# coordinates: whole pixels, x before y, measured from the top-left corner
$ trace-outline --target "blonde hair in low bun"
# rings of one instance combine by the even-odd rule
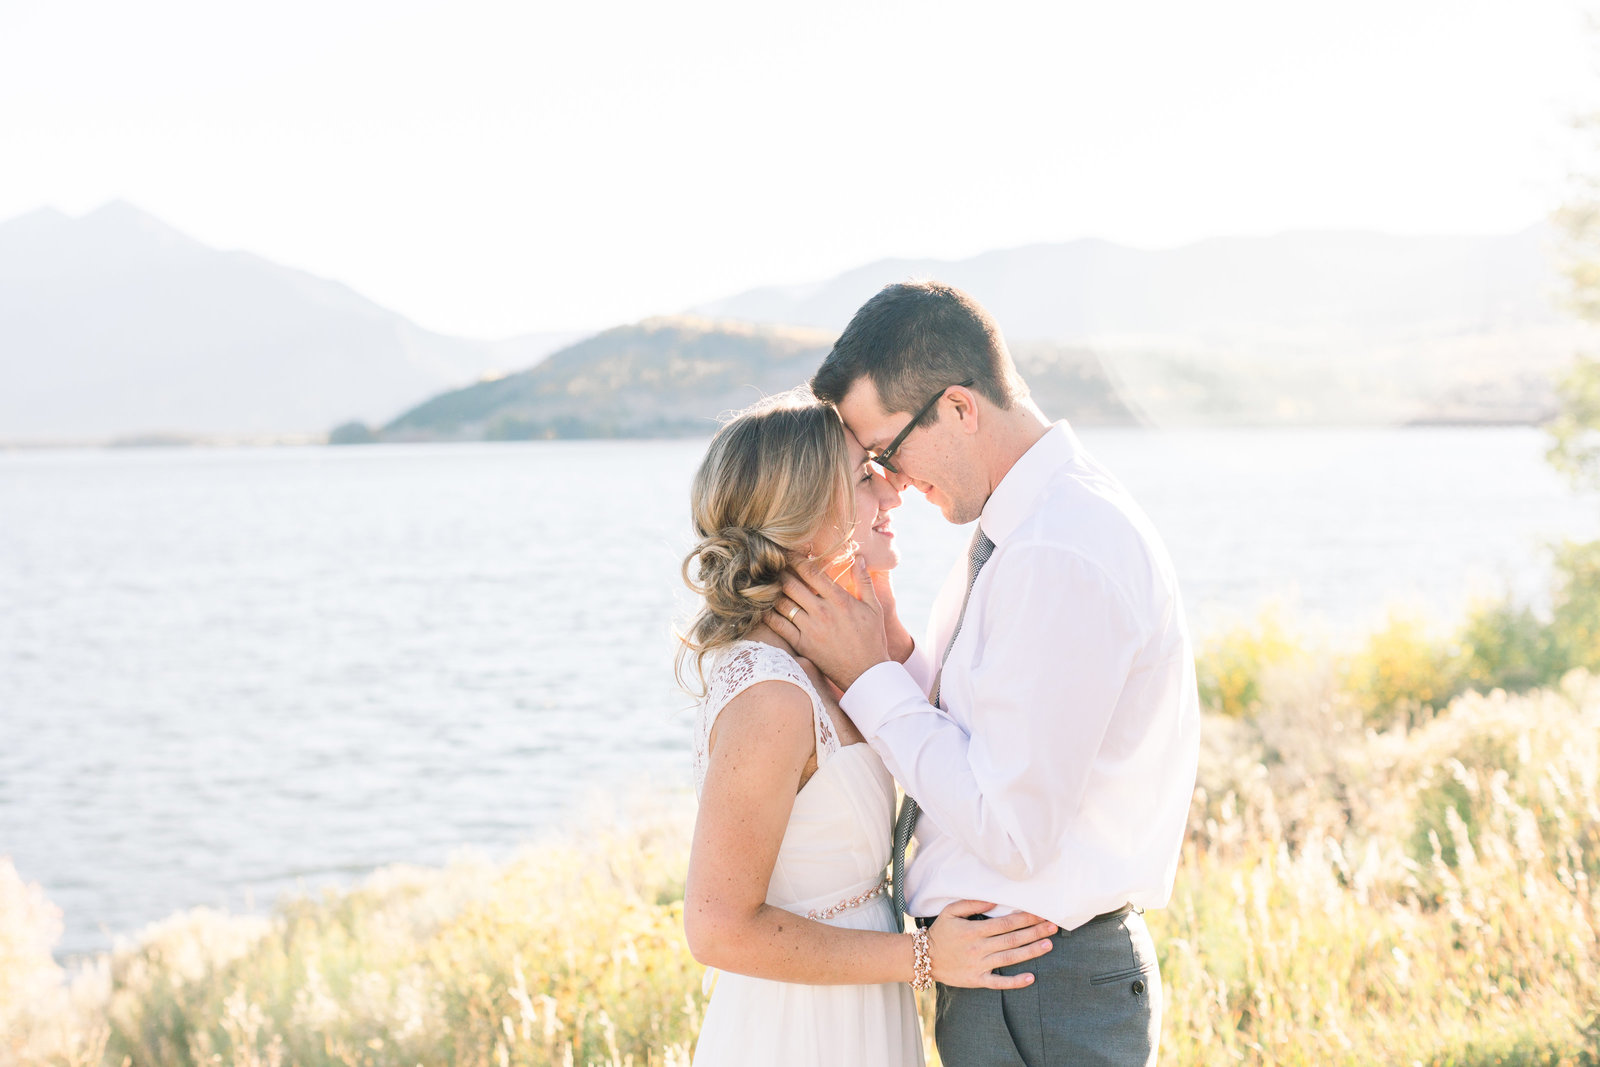
[[[782,577],[794,556],[806,554],[808,545],[819,555],[834,555],[844,546],[814,544],[819,533],[846,524],[852,512],[853,490],[845,430],[836,412],[803,389],[765,399],[730,418],[713,438],[691,487],[691,517],[699,540],[682,563],[684,582],[704,601],[684,632],[679,632],[678,678],[683,685],[691,662],[701,692],[704,688],[702,666],[706,654],[747,637],[782,596]]]

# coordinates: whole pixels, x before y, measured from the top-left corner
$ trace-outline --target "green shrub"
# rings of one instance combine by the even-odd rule
[[[1385,627],[1370,636],[1363,647],[1346,663],[1344,675],[1346,690],[1368,723],[1388,723],[1403,715],[1413,726],[1444,707],[1462,688],[1456,655],[1430,638],[1424,624],[1416,617],[1392,612]]]
[[[1569,542],[1556,550],[1554,564],[1556,575],[1549,640],[1550,649],[1549,680],[1568,669],[1579,667],[1595,672],[1600,670],[1600,542],[1577,543]]]
[[[1483,692],[1501,688],[1509,692],[1521,692],[1557,679],[1563,673],[1564,659],[1553,645],[1550,628],[1528,607],[1519,607],[1507,600],[1480,605],[1472,611],[1460,634],[1462,682],[1468,687]]]
[[[1258,711],[1262,698],[1262,679],[1269,671],[1306,659],[1306,651],[1280,622],[1277,612],[1269,609],[1261,613],[1254,625],[1237,626],[1205,642],[1197,657],[1198,686],[1203,704],[1209,709],[1233,718],[1241,718]]]
[[[1497,688],[1516,693],[1557,682],[1569,669],[1581,668],[1600,673],[1600,542],[1568,543],[1555,549],[1550,614],[1548,622],[1528,605],[1519,605],[1507,599],[1475,607],[1460,633],[1461,661],[1461,684],[1483,692]]]

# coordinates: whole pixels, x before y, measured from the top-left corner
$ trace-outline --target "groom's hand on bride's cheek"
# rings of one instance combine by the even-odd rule
[[[784,595],[768,618],[769,626],[792,645],[799,654],[810,660],[843,691],[870,667],[890,659],[884,628],[883,612],[864,562],[857,556],[851,575],[859,592],[860,600],[842,588],[816,563],[802,562],[783,578]]]
[[[891,571],[871,571],[870,576],[874,592],[881,608],[888,651],[894,661],[905,663],[914,649],[914,639],[899,618],[891,581]]]

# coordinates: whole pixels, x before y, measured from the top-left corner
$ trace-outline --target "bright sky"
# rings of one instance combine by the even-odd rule
[[[1594,42],[1575,0],[1136,0],[985,4],[864,0],[493,3],[482,0],[0,0],[0,219],[49,203],[75,215],[123,197],[212,245],[242,248],[343,282],[432,329],[487,338],[531,330],[605,327],[765,284],[812,281],[887,255],[957,257],[1019,244],[1097,236],[1144,246],[1301,227],[1358,227],[1403,232],[1506,232],[1534,222],[1559,201],[1574,154],[1568,119],[1600,104]]]

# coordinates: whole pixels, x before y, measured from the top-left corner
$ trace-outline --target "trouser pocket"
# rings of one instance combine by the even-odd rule
[[[1046,1062],[1086,1067],[1128,1067],[1153,1063],[1159,1039],[1162,998],[1159,969],[1154,946],[1141,917],[1137,913],[1074,931],[1063,947],[1078,957],[1073,965],[1061,967],[1060,983],[1042,990]]]

